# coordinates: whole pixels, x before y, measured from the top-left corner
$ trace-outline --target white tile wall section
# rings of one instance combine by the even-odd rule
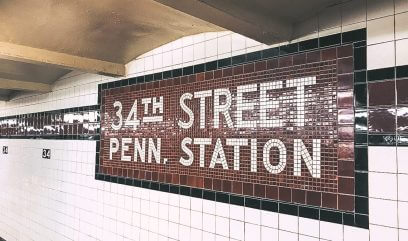
[[[397,40],[396,43],[396,64],[397,66],[408,65],[408,39],[403,39],[401,40]]]
[[[95,150],[95,141],[31,140],[11,140],[1,139],[0,145],[9,145],[9,155],[0,155],[0,183],[2,190],[0,197],[0,236],[8,240],[190,240],[331,240],[335,241],[374,240],[408,241],[408,200],[406,188],[408,169],[408,147],[369,147],[370,230],[235,206],[225,205],[210,201],[94,180]],[[406,19],[408,8],[408,0],[351,0],[321,13],[317,17],[306,20],[295,29],[294,36],[302,40],[368,26],[367,64],[369,69],[389,67],[408,64]],[[206,33],[184,37],[144,54],[127,64],[127,77],[138,76],[211,61],[228,56],[234,56],[269,47],[236,33],[226,31],[219,33]],[[117,79],[109,77],[73,71],[54,83],[52,92],[45,94],[22,94],[8,102],[0,102],[0,116],[4,116],[97,104],[97,85]],[[53,151],[51,160],[41,159],[41,149],[46,146]]]
[[[391,42],[379,43],[381,44],[368,45],[367,48],[367,68],[368,70],[384,68],[391,67],[395,66],[395,41],[389,41]]]
[[[403,12],[405,13],[402,13],[395,15],[395,37],[397,40],[400,39],[408,38],[408,31],[406,27],[406,23],[408,22],[408,12]]]
[[[367,22],[367,44],[370,45],[385,42],[393,41],[394,39],[394,15],[386,17],[371,20]]]

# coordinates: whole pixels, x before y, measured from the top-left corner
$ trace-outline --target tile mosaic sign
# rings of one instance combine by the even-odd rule
[[[353,47],[349,45],[329,48],[241,64],[199,73],[194,73],[143,83],[101,89],[101,128],[99,162],[97,166],[97,173],[138,180],[146,180],[237,194],[247,196],[349,211],[354,211],[354,121],[353,98]]]

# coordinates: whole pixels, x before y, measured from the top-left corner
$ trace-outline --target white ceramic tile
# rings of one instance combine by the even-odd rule
[[[191,211],[191,227],[198,229],[202,229],[203,216],[202,212],[195,211]]]
[[[245,222],[255,224],[260,225],[261,219],[261,214],[259,209],[257,209],[249,208],[245,207]]]
[[[264,241],[274,240],[278,240],[278,229],[262,226],[261,227],[261,240]]]
[[[231,51],[231,35],[224,35],[226,36],[219,37],[217,40],[218,55],[224,54],[226,53],[230,53]]]
[[[203,233],[203,231],[199,229],[191,228],[190,233],[191,237],[190,235],[191,239],[193,239],[199,241],[204,240],[202,239]]]
[[[394,39],[394,16],[388,16],[390,17],[385,17],[368,21],[367,24],[367,44],[370,45],[384,42],[393,41]]]
[[[230,234],[229,236],[234,239],[239,240],[244,240],[244,231],[245,229],[244,222],[240,221],[232,220],[230,222]]]
[[[370,19],[378,18],[391,15],[394,13],[394,6],[393,1],[387,0],[368,0],[367,3],[367,17],[370,21]]]
[[[320,230],[319,229],[319,221],[317,220],[299,217],[299,233],[305,235],[311,236],[314,237],[319,237]]]
[[[396,41],[396,64],[397,66],[408,65],[408,39],[402,39],[404,40],[400,40]]]
[[[215,228],[216,234],[218,234],[226,237],[228,236],[230,231],[229,230],[229,219],[227,218],[216,216],[215,219],[215,223],[216,227]]]
[[[279,214],[275,212],[265,211],[261,211],[261,225],[264,226],[273,228],[277,229],[278,227]]]
[[[179,240],[182,241],[189,241],[191,240],[190,233],[190,228],[189,226],[179,225]]]
[[[161,53],[159,54],[157,54],[153,55],[153,63],[154,69],[157,69],[155,70],[162,68],[163,66],[163,54]]]
[[[191,210],[202,212],[203,210],[203,199],[199,198],[191,198]]]
[[[356,240],[363,241],[368,241],[369,239],[369,230],[355,227],[351,226],[344,225],[344,241],[352,241]]]
[[[399,39],[408,38],[408,30],[407,26],[408,18],[408,12],[404,12],[406,13],[403,13],[395,15],[395,39]]]
[[[209,57],[217,56],[217,50],[216,46],[217,42],[217,39],[211,39],[213,40],[209,40],[205,42],[205,54],[206,52],[205,56],[206,58]]]
[[[204,42],[199,42],[201,43],[194,44],[194,60],[197,60],[205,58],[205,46]]]
[[[172,64],[174,65],[181,64],[183,61],[183,52],[182,48],[180,48],[172,50]]]
[[[397,200],[397,174],[386,173],[382,173],[370,172],[369,175],[369,197],[387,199],[393,200]]]
[[[320,238],[326,239],[334,241],[343,241],[343,225],[338,224],[334,223],[325,222],[321,221],[320,224]]]
[[[370,198],[369,203],[369,211],[370,215],[369,220],[371,224],[375,224],[380,225],[392,227],[397,227],[397,201],[394,201],[378,199]]]
[[[403,173],[408,174],[408,147],[398,147],[397,150],[398,169],[398,173]]]
[[[192,45],[184,47],[182,49],[182,57],[183,63],[188,62],[190,62],[194,60],[194,46]]]
[[[215,240],[215,234],[213,233],[203,231],[203,239],[204,241],[209,240]]]
[[[408,174],[398,174],[398,200],[400,201],[404,201],[408,202],[408,189],[406,185],[408,184]]]
[[[399,231],[399,240],[408,240],[408,230],[401,229],[397,230]]]
[[[163,67],[171,66],[173,62],[172,52],[170,51],[166,52],[164,52],[163,55]]]
[[[203,230],[208,232],[215,233],[216,227],[216,220],[214,215],[210,214],[203,213]]]
[[[231,50],[234,51],[241,50],[245,49],[245,39],[247,38],[237,33],[232,33],[231,38]]]
[[[398,214],[399,228],[408,229],[408,214],[407,216],[408,210],[408,202],[398,202]]]
[[[385,240],[394,241],[398,241],[398,229],[375,225],[370,225],[369,229],[370,231],[370,241],[381,241]]]
[[[216,207],[216,215],[218,216],[225,217],[229,218],[229,213],[230,209],[229,204],[218,202],[217,201],[215,205]]]
[[[292,241],[298,241],[298,237],[299,235],[295,233],[287,232],[288,231],[279,230],[279,240]]]
[[[296,216],[283,214],[279,214],[279,229],[296,233],[298,232],[298,217]]]
[[[245,241],[260,241],[261,239],[261,234],[260,236],[261,230],[261,229],[259,225],[249,223],[245,223]]]
[[[229,210],[230,216],[230,218],[233,219],[241,221],[244,221],[244,216],[245,218],[244,212],[244,208],[243,206],[233,205],[229,205],[230,211]]]
[[[215,215],[215,201],[211,201],[203,199],[203,212],[206,213]]]
[[[397,171],[396,159],[397,155],[396,153],[398,148],[394,147],[378,147],[370,146],[369,148],[368,146],[368,151],[369,171],[372,172],[381,172],[396,173]]]
[[[299,241],[319,241],[320,239],[315,237],[307,236],[303,235],[299,235]]]

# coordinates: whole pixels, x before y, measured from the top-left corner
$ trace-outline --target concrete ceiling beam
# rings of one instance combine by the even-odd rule
[[[61,68],[75,70],[79,70],[87,72],[110,76],[124,76],[126,71],[125,69],[125,65],[116,63],[67,54],[41,49],[5,42],[0,42],[0,58],[35,64],[41,64],[57,66]]]
[[[53,89],[52,88],[50,84],[41,83],[37,82],[32,82],[16,80],[0,78],[0,89],[17,90],[29,91],[38,92],[43,92],[41,93],[49,92]]]
[[[293,30],[293,24],[282,19],[276,18],[272,15],[264,15],[253,12],[247,11],[244,9],[234,8],[220,2],[209,0],[204,1],[200,0],[154,0],[160,3],[211,23],[238,33],[263,43],[268,44],[280,43],[291,39]]]

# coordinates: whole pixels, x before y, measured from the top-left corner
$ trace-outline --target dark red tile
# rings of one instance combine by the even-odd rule
[[[354,161],[346,160],[339,160],[338,163],[339,167],[338,168],[338,172],[339,176],[350,177],[354,177],[354,165],[355,165]]]
[[[339,193],[346,194],[354,194],[354,178],[342,177],[338,177],[338,187]]]
[[[233,67],[233,75],[238,75],[243,74],[243,66],[241,65],[239,66],[237,66]],[[224,75],[224,77],[226,76],[230,76],[228,75]]]
[[[338,203],[339,209],[347,211],[354,211],[354,196],[348,195],[339,195],[338,198]]]
[[[244,73],[250,73],[254,72],[255,68],[255,64],[254,63],[251,63],[244,65]]]
[[[326,49],[322,50],[321,54],[322,56],[322,60],[333,60],[337,58],[337,49],[335,48],[329,48],[331,49]]]
[[[329,193],[322,193],[322,205],[323,207],[337,209],[337,194]]]
[[[231,192],[231,185],[232,187],[231,181],[225,180],[223,180],[222,183],[222,191],[227,192]]]
[[[280,68],[285,67],[292,66],[293,64],[293,56],[285,56],[287,57],[283,57],[279,58],[278,63],[279,61],[279,66]]]
[[[243,192],[243,183],[241,182],[235,181],[234,180],[232,184],[233,192],[237,194],[242,194]]]
[[[382,109],[375,109],[369,110],[368,126],[369,132],[374,133],[395,133],[396,129],[396,109],[394,108],[386,109],[380,108]]]
[[[293,58],[293,65],[297,65],[306,64],[306,53],[302,53],[300,54],[294,55]]]
[[[353,92],[352,90],[350,91],[341,91],[337,92],[337,99],[339,108],[342,108],[353,107]]]
[[[206,72],[205,73],[205,80],[209,80],[214,78],[214,72],[212,71],[208,71]]]
[[[401,107],[397,108],[397,129],[398,133],[408,133],[408,107]]]
[[[273,69],[278,67],[278,59],[274,58],[276,59],[271,59],[267,60],[267,68],[269,69]]]
[[[219,179],[213,179],[213,189],[217,191],[222,191],[222,181]]]
[[[306,193],[306,204],[311,205],[317,206],[321,206],[321,194],[320,192],[308,191]]]
[[[264,198],[265,196],[266,189],[265,186],[266,185],[254,184],[255,192],[254,191],[255,196]]]
[[[260,62],[256,62],[255,65],[255,71],[262,71],[266,70],[267,65],[266,62],[267,61],[258,61]]]
[[[368,84],[369,102],[369,106],[388,105],[394,105],[395,103],[395,82],[393,81],[388,81],[384,82],[370,83]]]
[[[341,58],[353,56],[353,46],[351,45],[347,45],[345,46],[341,46],[337,48],[337,52],[338,58]]]
[[[243,194],[245,195],[249,195],[253,196],[254,194],[254,187],[252,186],[255,186],[251,183],[243,183]]]
[[[354,142],[341,142],[340,144],[339,142],[338,153],[338,157],[339,159],[348,160],[353,160],[354,158]]]
[[[408,104],[408,79],[401,79],[396,81],[397,97],[397,101],[398,105],[404,104]]]
[[[291,193],[291,189],[290,188],[280,187],[279,188],[279,200],[290,202],[292,201]]]
[[[341,74],[349,73],[353,72],[354,67],[353,58],[351,57],[347,58],[339,59],[338,62],[338,73]]]
[[[274,200],[278,200],[279,196],[279,191],[277,186],[266,186],[266,198],[272,199]]]
[[[301,204],[305,204],[306,202],[306,191],[304,190],[296,189],[292,189],[292,202],[300,203]]]
[[[212,189],[212,179],[210,178],[204,178],[204,188],[207,189]]]
[[[352,126],[340,126],[339,125],[338,130],[339,139],[344,140],[353,140],[354,138],[354,127]]]
[[[307,63],[311,63],[318,62],[321,60],[321,53],[319,49],[318,51],[310,52],[308,52],[306,57]]]

